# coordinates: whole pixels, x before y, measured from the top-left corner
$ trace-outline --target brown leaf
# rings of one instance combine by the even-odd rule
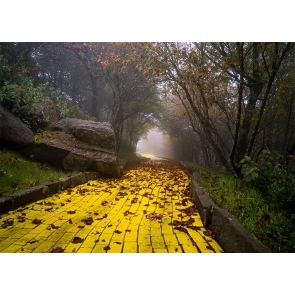
[[[60,247],[58,247],[54,248],[54,249],[49,252],[51,253],[63,253],[64,251],[65,250]]]
[[[78,228],[82,228],[81,229],[86,227],[82,225],[79,225]]]
[[[87,225],[91,225],[93,222],[93,218],[91,217],[89,217],[86,219],[81,220]]]
[[[51,224],[52,229],[58,229],[59,227],[60,226],[56,226],[53,224]]]
[[[114,243],[118,244],[122,244],[122,242],[115,241]]]
[[[72,224],[73,224],[72,220],[70,219],[69,218],[69,223]]]
[[[188,233],[188,230],[186,228],[179,226],[178,226],[173,229],[178,230],[183,232],[186,233]]]
[[[108,202],[105,200],[100,204],[103,206],[105,206]]]
[[[114,233],[119,234],[123,233],[122,232],[118,230],[115,230]]]
[[[81,243],[85,240],[79,237],[74,237],[71,242],[74,243]]]
[[[56,204],[53,202],[45,202],[44,200],[44,204],[46,204],[44,205],[51,206]]]
[[[129,229],[124,230],[127,232],[131,232],[131,230]]]
[[[208,245],[210,246],[206,246],[206,248],[213,251],[214,250],[212,246]]]
[[[103,248],[106,252],[107,254],[107,251],[111,249],[109,246],[106,246]]]
[[[66,213],[71,214],[75,214],[76,212],[76,210],[71,211],[71,210]]]
[[[25,222],[25,217],[21,216],[17,216],[18,220],[18,222],[23,223],[21,222]]]
[[[36,218],[31,222],[34,224],[41,224],[42,221]]]

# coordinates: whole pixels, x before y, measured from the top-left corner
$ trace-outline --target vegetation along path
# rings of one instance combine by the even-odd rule
[[[0,252],[18,252],[22,253],[35,252],[75,252],[122,253],[133,252],[147,253],[220,252],[224,252],[213,238],[209,230],[205,229],[190,197],[189,190],[190,175],[174,162],[157,160],[143,163],[125,170],[121,179],[103,179],[93,180],[83,185],[68,189],[61,193],[9,212],[0,216]]]

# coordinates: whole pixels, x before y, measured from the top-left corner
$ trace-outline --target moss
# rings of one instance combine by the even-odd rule
[[[35,135],[34,138],[34,144],[38,145],[42,143],[43,142],[42,137],[38,136],[40,135]]]

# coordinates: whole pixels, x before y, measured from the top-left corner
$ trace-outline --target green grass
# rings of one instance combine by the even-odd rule
[[[200,175],[200,184],[219,207],[227,210],[242,223],[244,227],[248,230],[272,252],[295,253],[295,233],[294,228],[295,216],[281,210],[279,205],[269,204],[257,190],[248,186],[241,180],[230,174],[223,172],[219,172],[201,167],[187,162],[186,164],[193,167]]]
[[[49,180],[54,180],[70,174],[61,171],[57,171],[48,165],[39,163],[26,159],[19,154],[12,151],[4,150],[0,152],[0,196],[6,196],[11,194],[17,191],[23,190],[43,183]]]

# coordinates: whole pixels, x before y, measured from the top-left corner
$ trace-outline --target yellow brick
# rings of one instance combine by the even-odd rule
[[[179,244],[177,240],[175,235],[164,235],[164,239],[167,246],[178,246]]]
[[[138,238],[138,245],[145,245],[149,246],[151,245],[150,236],[148,235],[140,235],[139,233]]]
[[[167,249],[164,248],[162,249],[153,248],[155,254],[156,253],[167,253],[168,252]]]
[[[98,244],[107,244],[109,243],[111,239],[113,234],[106,234],[104,233],[100,235],[99,240],[97,243]]]
[[[106,245],[107,247],[107,244],[101,245],[103,244],[96,244],[94,248],[92,249],[92,253],[105,253],[107,252],[103,249]]]
[[[182,246],[184,250],[185,253],[198,253],[198,252],[197,248],[190,243],[191,244],[182,244]]]
[[[141,234],[150,235],[150,226],[139,226],[139,228],[138,233]]]
[[[2,231],[4,232],[0,233],[0,237],[4,238],[8,238],[13,236],[13,235],[21,230],[21,229],[13,227],[11,228],[5,230],[7,231]]]
[[[54,246],[55,242],[53,242],[45,241],[34,250],[33,253],[44,253],[49,252],[52,247]]]
[[[162,233],[165,234],[174,234],[172,226],[166,225],[167,226],[162,226]]]
[[[21,249],[22,246],[20,245],[11,244],[11,245],[5,248],[1,251],[0,252],[3,253],[14,253],[18,251],[20,249]]]
[[[63,234],[60,238],[59,240],[58,238],[58,243],[67,243],[67,244],[71,242],[72,240],[76,235],[76,234],[74,233],[67,233]],[[78,235],[81,239],[82,237],[79,236],[78,234],[77,237]]]
[[[168,246],[167,249],[168,247],[168,252],[171,253],[182,253],[182,251],[180,247],[181,246]]]
[[[192,239],[197,243],[202,243],[206,242],[205,240],[200,233],[201,232],[196,232],[195,230],[189,229],[188,228],[188,232]]]
[[[81,246],[81,244],[75,244],[71,243],[67,245],[64,250],[64,253],[76,253]]]
[[[92,248],[80,247],[77,252],[78,253],[91,253],[92,252]]]
[[[151,246],[143,245],[139,245],[139,253],[152,253],[153,251]]]
[[[137,242],[128,242],[124,241],[123,249],[123,253],[137,253]]]
[[[45,229],[49,226],[45,224],[41,224],[39,225],[29,232],[32,234],[38,234],[45,230],[47,230]],[[21,231],[25,231],[24,229]],[[27,230],[29,230],[28,228]]]
[[[151,236],[162,236],[162,233],[161,228],[153,227],[151,227],[150,232]]]
[[[166,247],[165,244],[164,238],[161,236],[153,236],[151,237],[152,247],[155,248],[164,248]]]
[[[180,233],[176,233],[177,238],[180,244],[184,245],[187,244],[191,244],[191,241],[188,235],[184,234],[186,233],[178,232]]]
[[[197,243],[198,248],[199,248],[202,253],[214,253],[214,251],[207,248],[208,245],[209,247],[209,244],[207,243]]]
[[[122,251],[123,245],[121,244],[110,243],[109,245],[110,249],[107,253],[121,253]]]

